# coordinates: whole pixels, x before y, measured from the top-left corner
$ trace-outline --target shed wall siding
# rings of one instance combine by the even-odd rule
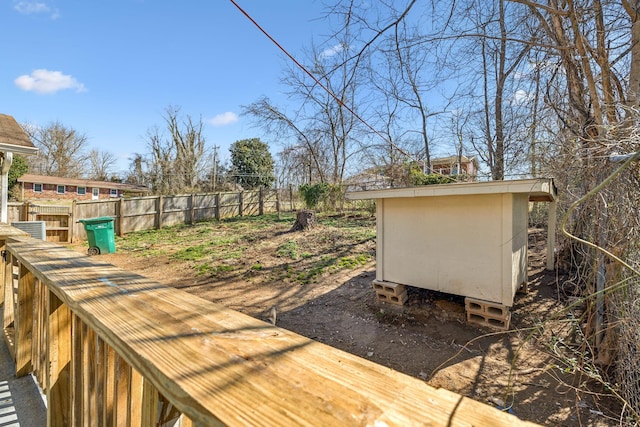
[[[526,277],[526,202],[524,217],[520,214],[512,220],[512,212],[515,201],[511,194],[486,194],[442,197],[384,198],[381,220],[383,226],[378,231],[378,250],[384,254],[378,265],[382,267],[378,279],[392,282],[495,302],[511,307],[516,286],[513,281]],[[520,271],[514,272],[515,266],[509,262],[517,258]],[[513,239],[513,232],[524,226],[524,233],[519,231],[517,239]]]
[[[526,194],[513,194],[513,211],[512,216],[513,220],[512,237],[512,284],[511,295],[515,295],[520,286],[527,283],[528,279],[528,210],[529,207],[528,198]]]

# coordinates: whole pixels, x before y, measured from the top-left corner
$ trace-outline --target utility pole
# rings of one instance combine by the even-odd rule
[[[212,169],[213,167],[212,174],[212,181],[213,179],[212,186],[213,192],[215,192],[217,179],[217,151],[219,147],[220,146],[214,145],[213,148],[213,164]]]

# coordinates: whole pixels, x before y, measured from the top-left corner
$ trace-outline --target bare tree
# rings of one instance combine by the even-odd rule
[[[146,184],[150,186],[155,193],[160,194],[173,194],[181,191],[176,184],[176,174],[173,167],[175,157],[175,148],[168,139],[165,138],[157,126],[147,131],[147,146],[149,153],[146,159]]]
[[[267,130],[277,130],[280,139],[294,139],[296,146],[303,145],[305,150],[296,150],[309,156],[308,164],[312,169],[311,178],[320,182],[341,183],[352,159],[360,149],[359,135],[361,122],[357,117],[358,103],[356,102],[362,69],[353,69],[347,60],[350,55],[350,46],[353,36],[345,25],[345,32],[331,42],[331,48],[322,49],[312,46],[306,54],[307,63],[305,71],[294,65],[287,68],[282,83],[289,89],[288,96],[300,102],[295,113],[288,113],[271,104],[268,99],[263,98],[244,108],[244,113],[253,116],[257,124]],[[310,77],[307,71],[314,77]]]
[[[38,155],[27,158],[31,171],[36,173],[53,176],[72,178],[80,177],[85,171],[85,166],[87,158],[85,151],[87,143],[87,138],[85,134],[80,133],[73,128],[69,128],[56,121],[44,127],[24,126],[27,132],[34,143],[39,149]]]
[[[203,126],[202,120],[195,121],[189,116],[182,118],[179,113],[180,109],[176,107],[168,107],[164,118],[166,126],[166,133],[158,125],[149,129],[146,135],[148,154],[134,156],[130,168],[130,176],[138,180],[143,179],[145,184],[151,187],[154,192],[161,194],[173,194],[184,192],[197,191],[205,175],[204,164],[206,160],[205,151],[205,139],[202,132]]]
[[[132,184],[141,185],[145,185],[147,182],[147,178],[145,172],[145,159],[143,154],[138,153],[134,153],[133,157],[129,159],[130,163],[129,170],[126,176],[125,181]]]
[[[95,149],[94,149],[89,152],[88,158],[89,164],[88,176],[92,179],[105,181],[110,179],[112,172],[112,170],[116,164],[117,160],[116,156],[112,153]]]
[[[297,161],[297,165],[305,165],[303,176],[308,176],[309,182],[326,182],[326,171],[316,143],[315,132],[304,128],[304,120],[280,110],[277,106],[273,105],[268,98],[263,97],[251,104],[243,107],[243,114],[249,115],[253,117],[257,125],[263,128],[266,132],[275,135],[281,140],[293,139],[298,142],[293,145],[284,145],[283,150],[284,158],[288,159],[288,155],[293,149],[296,153],[296,156],[304,155],[306,159]],[[285,164],[290,163],[286,160]]]
[[[168,107],[166,111],[165,119],[170,136],[175,152],[175,159],[173,165],[176,176],[176,186],[182,191],[192,191],[197,188],[199,178],[203,172],[203,167],[205,148],[205,139],[202,133],[203,124],[202,119],[196,122],[188,115],[181,121],[179,115],[180,108]]]

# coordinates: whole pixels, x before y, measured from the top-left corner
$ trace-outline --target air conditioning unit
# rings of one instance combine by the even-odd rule
[[[28,233],[31,237],[42,240],[46,241],[46,221],[16,221],[11,223],[12,226],[21,230]]]

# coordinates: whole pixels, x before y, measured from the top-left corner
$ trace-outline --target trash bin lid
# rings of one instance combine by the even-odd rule
[[[106,216],[103,217],[98,217],[85,219],[81,219],[78,221],[84,224],[85,223],[92,223],[109,222],[114,220],[114,218]]]

